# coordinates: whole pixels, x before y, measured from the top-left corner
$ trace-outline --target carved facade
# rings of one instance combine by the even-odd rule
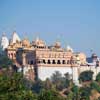
[[[73,52],[73,49],[69,46],[66,47],[68,48],[62,48],[60,42],[56,42],[52,45],[48,46],[44,41],[38,38],[35,40],[31,42],[26,38],[22,40],[19,37],[15,31],[13,34],[13,35],[12,39],[11,39],[7,48],[5,49],[7,54],[9,58],[13,60],[15,65],[17,66],[18,70],[18,71],[22,71],[26,78],[33,80],[39,78],[42,80],[44,80],[49,77],[50,78],[52,74],[56,71],[58,71],[64,75],[65,73],[69,73],[72,77],[73,81],[77,84],[78,84],[78,77],[81,72],[86,70],[90,70],[90,69],[94,71],[94,73],[97,73],[97,68],[95,66],[97,65],[97,61],[99,61],[98,66],[99,66],[98,69],[100,69],[100,60],[97,60],[96,56],[94,55],[92,55],[92,58],[95,59],[95,65],[91,66],[91,64],[87,62],[86,55],[84,53],[78,52],[77,53]],[[97,74],[94,74],[94,80],[96,75]]]

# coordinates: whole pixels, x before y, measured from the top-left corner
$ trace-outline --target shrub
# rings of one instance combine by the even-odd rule
[[[87,81],[91,81],[93,78],[93,72],[91,71],[86,71],[82,72],[79,76],[79,81],[86,82]]]

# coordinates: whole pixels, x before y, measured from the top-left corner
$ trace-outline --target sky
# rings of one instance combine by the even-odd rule
[[[100,0],[0,0],[0,38],[2,34],[4,31],[9,38],[10,38],[14,30],[15,31],[16,31],[22,39],[23,38],[28,37],[31,41],[35,39],[37,36],[46,41],[49,45],[54,43],[56,41],[60,41],[63,47],[65,47],[68,45],[69,45],[73,48],[75,52],[83,52],[87,54],[89,57],[92,52],[91,51],[91,50],[95,53],[100,56],[100,9]]]

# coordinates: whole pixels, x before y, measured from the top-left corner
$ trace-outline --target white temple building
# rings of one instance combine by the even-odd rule
[[[1,47],[3,51],[8,47],[9,43],[9,41],[4,32],[3,34],[0,41],[0,47]]]

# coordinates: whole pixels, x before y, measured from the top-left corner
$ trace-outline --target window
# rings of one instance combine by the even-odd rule
[[[50,60],[49,59],[47,63],[50,64],[51,64]]]
[[[56,64],[55,59],[54,61],[53,59],[52,64]]]
[[[59,61],[58,59],[57,64],[61,64],[60,59]]]
[[[66,64],[65,59],[64,61],[63,59],[62,64]]]
[[[43,63],[46,64],[45,60],[43,58]]]

